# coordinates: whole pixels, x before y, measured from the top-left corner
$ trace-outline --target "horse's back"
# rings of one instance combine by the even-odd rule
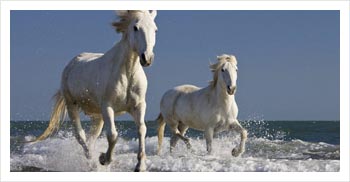
[[[83,66],[87,64],[88,63],[92,64],[90,63],[97,61],[100,57],[104,55],[103,53],[98,53],[84,52],[79,54],[72,59],[71,60],[67,65],[65,68],[66,69],[71,69],[78,66]]]
[[[77,59],[76,61],[83,61],[87,62],[95,60],[105,54],[101,53],[94,53],[88,52],[84,52],[82,53],[77,56],[76,55]]]
[[[191,93],[200,89],[199,87],[192,85],[187,84],[185,85],[181,85],[174,88],[172,89],[180,93],[185,94]]]
[[[176,87],[175,87],[171,89],[166,92],[165,93],[162,98],[161,103],[163,105],[172,103],[176,102],[176,100],[179,96],[184,95],[189,93],[193,93],[195,91],[199,90],[200,88],[193,85],[181,85]]]
[[[162,98],[161,101],[160,109],[162,114],[165,116],[163,117],[176,117],[172,115],[176,114],[174,113],[177,102],[179,98],[188,94],[199,90],[200,88],[196,86],[192,85],[180,85],[182,86],[178,86],[171,89],[166,92],[165,93]]]
[[[92,53],[84,52],[74,57],[68,64],[65,68],[62,74],[61,88],[65,97],[66,101],[77,102],[85,102],[84,106],[85,105],[93,105],[96,107],[88,107],[91,108],[95,108],[92,110],[97,110],[96,106],[98,102],[96,99],[99,93],[96,92],[97,87],[103,87],[104,83],[99,81],[99,78],[101,78],[103,72],[99,71],[100,65],[102,53]]]
[[[75,67],[79,65],[80,65],[80,66],[90,62],[90,63],[99,60],[97,59],[104,55],[105,54],[99,53],[92,53],[88,52],[84,52],[74,57],[66,67],[66,68],[69,67]]]
[[[68,63],[64,69],[63,73],[62,73],[63,75],[67,74],[78,67],[83,67],[87,65],[87,63],[91,63],[96,61],[104,54],[100,53],[94,53],[84,52],[76,56]]]

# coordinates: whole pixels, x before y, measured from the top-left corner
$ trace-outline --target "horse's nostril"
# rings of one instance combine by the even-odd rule
[[[146,61],[146,57],[144,53],[141,54],[141,59],[144,61]]]
[[[147,67],[150,66],[151,63],[148,62],[144,60],[141,60],[140,62],[143,67]]]
[[[233,95],[235,92],[236,87],[234,86],[227,86],[227,91],[229,95]]]

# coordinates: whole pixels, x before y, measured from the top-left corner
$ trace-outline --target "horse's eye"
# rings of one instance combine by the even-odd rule
[[[138,27],[136,26],[134,26],[134,31],[138,31]]]
[[[226,70],[222,69],[220,70],[223,72]]]

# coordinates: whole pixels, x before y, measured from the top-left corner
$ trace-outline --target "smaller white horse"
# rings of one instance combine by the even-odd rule
[[[160,106],[161,113],[159,115],[157,119],[158,125],[158,155],[160,154],[162,142],[164,135],[164,131],[166,123],[169,124],[173,135],[172,135],[170,143],[170,152],[174,149],[179,138],[183,140],[186,144],[188,149],[190,149],[191,145],[188,138],[184,136],[185,133],[189,127],[197,130],[204,131],[207,146],[207,150],[209,154],[212,152],[212,142],[214,133],[229,129],[234,130],[240,133],[241,139],[239,147],[232,150],[232,155],[236,157],[243,153],[245,149],[245,142],[247,138],[247,132],[239,123],[237,119],[238,109],[235,99],[237,72],[237,61],[235,56],[225,54],[217,57],[218,61],[217,63],[210,66],[213,73],[213,79],[208,86],[202,89],[192,85],[182,85],[169,90],[163,95]]]

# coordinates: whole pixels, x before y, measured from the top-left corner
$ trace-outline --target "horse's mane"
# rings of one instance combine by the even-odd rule
[[[119,10],[121,11],[116,11],[117,16],[119,17],[119,21],[116,21],[112,23],[112,27],[113,25],[118,33],[123,33],[127,32],[127,29],[131,21],[148,11],[138,10]]]
[[[224,63],[229,62],[234,63],[232,64],[237,65],[237,61],[235,56],[234,55],[230,55],[224,54],[223,55],[217,56],[217,58],[218,62],[210,65],[210,68],[213,73],[213,80],[211,81],[210,82],[211,87],[214,88],[216,86],[218,78],[218,75],[221,68]]]

